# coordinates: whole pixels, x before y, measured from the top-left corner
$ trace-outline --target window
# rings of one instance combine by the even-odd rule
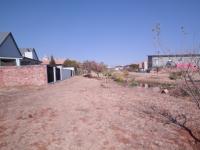
[[[0,59],[0,66],[16,66],[16,60],[14,59]]]

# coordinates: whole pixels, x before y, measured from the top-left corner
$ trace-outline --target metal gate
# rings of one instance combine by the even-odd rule
[[[68,79],[68,78],[72,77],[72,71],[68,69],[64,68],[62,68],[62,80]]]
[[[48,83],[54,82],[54,70],[52,66],[47,66],[47,71]]]
[[[60,68],[56,68],[56,81],[59,80],[61,80]]]

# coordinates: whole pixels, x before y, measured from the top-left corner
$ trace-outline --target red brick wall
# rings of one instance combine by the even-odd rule
[[[18,67],[16,66],[12,66],[0,67],[0,87],[12,86],[16,86],[33,85],[43,85],[47,84],[47,66],[45,65],[30,65],[26,66],[22,66]]]

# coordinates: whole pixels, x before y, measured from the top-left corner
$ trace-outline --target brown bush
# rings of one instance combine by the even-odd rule
[[[169,77],[169,79],[174,80],[180,79],[182,75],[182,72],[170,72]]]
[[[176,97],[185,97],[189,96],[188,92],[183,88],[179,86],[171,90],[170,91],[170,95]]]
[[[100,73],[104,71],[105,69],[106,71],[106,65],[103,63],[98,63],[94,61],[85,61],[84,63],[83,61],[82,67],[83,65],[83,69],[87,70],[87,72],[91,73],[89,72],[93,71],[97,73]]]

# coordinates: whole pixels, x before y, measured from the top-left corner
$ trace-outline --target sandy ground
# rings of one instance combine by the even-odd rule
[[[181,99],[174,98],[167,95],[162,95],[153,90],[136,87],[134,88],[124,87],[110,81],[107,83],[103,80],[90,79],[82,77],[75,77],[70,79],[54,84],[43,87],[31,87],[3,89],[0,90],[0,149],[3,150],[105,150],[110,150],[153,149],[157,150],[164,149],[188,150],[193,149],[192,140],[184,130],[172,124],[164,124],[158,117],[154,118],[146,112],[153,106],[167,109],[173,112],[182,111],[180,112],[188,111],[190,116],[196,113],[192,111],[193,105],[190,101],[186,102]]]

